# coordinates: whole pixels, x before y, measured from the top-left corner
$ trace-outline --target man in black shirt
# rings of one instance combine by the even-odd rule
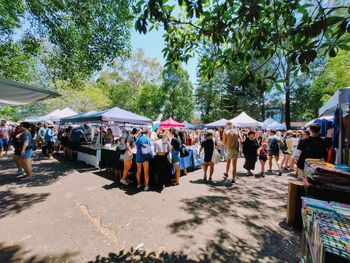
[[[298,145],[297,149],[301,151],[300,156],[297,163],[297,168],[303,170],[304,168],[305,160],[309,158],[318,159],[326,159],[327,153],[327,149],[330,145],[330,140],[325,138],[321,138],[320,135],[320,126],[317,124],[311,124],[309,127],[310,135],[309,137],[305,139],[301,139]]]

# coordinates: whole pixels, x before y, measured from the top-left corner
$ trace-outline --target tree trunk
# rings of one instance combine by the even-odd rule
[[[291,116],[290,109],[290,93],[291,89],[290,84],[290,78],[291,72],[290,65],[287,61],[287,67],[285,79],[285,120],[286,128],[289,130],[291,127],[291,119],[290,114]]]
[[[260,94],[260,106],[261,120],[264,121],[265,119],[265,102],[264,91],[261,91]]]

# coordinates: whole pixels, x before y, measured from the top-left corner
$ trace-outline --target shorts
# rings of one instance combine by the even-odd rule
[[[263,161],[267,161],[267,156],[263,155],[265,156],[259,156],[259,160]]]
[[[23,159],[30,159],[32,157],[33,151],[32,149],[27,149],[26,148],[25,153],[24,155],[19,158]]]
[[[226,160],[237,160],[238,158],[238,149],[232,149],[226,148]]]
[[[279,151],[273,150],[269,150],[268,152],[269,156],[279,156]]]
[[[291,158],[297,160],[299,157],[300,153],[296,148],[295,150],[294,148],[293,153]]]
[[[80,142],[70,142],[69,144],[69,148],[73,150],[73,151],[77,151],[80,145]]]
[[[1,149],[7,150],[8,148],[9,143],[9,139],[0,139],[0,149],[3,150]]]
[[[174,150],[171,151],[172,157],[172,164],[178,164],[180,161],[180,151]]]

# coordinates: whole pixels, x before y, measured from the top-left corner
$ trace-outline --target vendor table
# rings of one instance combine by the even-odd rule
[[[79,147],[77,151],[77,159],[78,161],[82,161],[97,168],[100,168],[99,164],[101,160],[101,147],[97,147],[92,145],[83,145]]]

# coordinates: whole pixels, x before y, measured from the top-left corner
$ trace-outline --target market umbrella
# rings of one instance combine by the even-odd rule
[[[166,120],[161,122],[159,126],[160,129],[165,128],[185,128],[185,125],[176,121],[171,118],[170,118]]]

